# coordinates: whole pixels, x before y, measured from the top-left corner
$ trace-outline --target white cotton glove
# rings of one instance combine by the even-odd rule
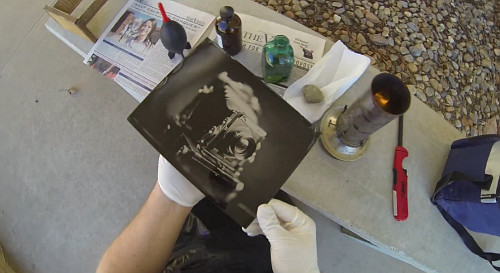
[[[257,221],[252,223],[245,231],[251,236],[258,235],[262,231],[269,241],[271,246],[271,260],[274,273],[319,273],[317,258],[316,233],[316,229],[314,221],[297,208],[276,199],[272,199],[269,203],[259,206],[257,213]]]
[[[161,189],[164,194],[171,200],[177,203],[182,206],[187,207],[192,207],[198,203],[205,195],[201,192],[193,185],[167,161],[164,157],[160,155],[158,165],[158,182]]]

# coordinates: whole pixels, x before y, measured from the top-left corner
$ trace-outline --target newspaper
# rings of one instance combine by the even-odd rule
[[[324,38],[319,37],[282,25],[252,16],[239,13],[238,14],[242,21],[242,30],[243,48],[241,52],[233,57],[244,65],[257,76],[262,77],[262,70],[261,66],[262,58],[262,50],[265,44],[273,39],[277,35],[285,35],[289,40],[294,52],[294,66],[291,74],[288,80],[280,84],[282,86],[279,92],[281,96],[285,88],[306,74],[309,69],[321,59],[323,55],[326,41]],[[276,91],[276,86],[270,86]]]
[[[162,17],[158,7],[158,0],[130,0],[112,21],[83,61],[119,84],[137,100],[142,101],[176,66],[183,58],[177,53],[173,59],[168,58],[168,52],[160,40],[160,31],[162,23]],[[188,41],[193,48],[205,32],[212,24],[215,18],[213,15],[194,9],[172,1],[161,0],[170,19],[181,24],[186,31]],[[185,50],[183,54],[188,55],[191,50]]]

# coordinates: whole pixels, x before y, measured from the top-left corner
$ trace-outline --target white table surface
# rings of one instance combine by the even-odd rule
[[[414,96],[410,108],[405,115],[404,145],[409,152],[409,157],[405,159],[404,166],[408,171],[409,219],[404,222],[397,222],[392,215],[392,165],[397,139],[397,121],[392,122],[371,136],[368,152],[356,162],[343,162],[330,157],[322,148],[320,142],[316,143],[306,157],[283,187],[286,192],[320,212],[327,217],[372,243],[378,250],[415,266],[426,272],[491,272],[491,268],[487,262],[470,253],[454,230],[447,224],[429,199],[442,172],[451,142],[465,136]],[[296,22],[271,10],[251,1],[234,0],[230,1],[214,0],[210,1],[184,0],[179,2],[216,15],[221,5],[232,5],[236,11],[255,16],[291,27],[321,37],[319,34]],[[49,20],[46,25],[47,29],[83,56],[90,50],[92,44],[61,28],[53,20]],[[372,78],[381,72],[370,66],[357,82],[338,100],[342,103],[349,104],[363,93],[369,85]],[[127,0],[110,0],[106,5],[106,11],[98,14],[90,26],[96,33],[100,33]],[[327,39],[327,50],[333,43]]]

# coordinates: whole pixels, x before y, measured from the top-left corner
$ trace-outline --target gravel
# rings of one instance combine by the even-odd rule
[[[498,129],[500,103],[500,35],[498,19],[494,17],[500,13],[500,4],[495,8],[495,1],[477,0],[456,1],[452,0],[422,0],[408,1],[388,0],[384,1],[352,0],[254,0],[291,18],[334,41],[340,40],[352,50],[371,57],[373,65],[383,71],[387,71],[399,77],[414,90],[412,94],[432,108],[458,129],[471,136],[494,132],[500,133]]]

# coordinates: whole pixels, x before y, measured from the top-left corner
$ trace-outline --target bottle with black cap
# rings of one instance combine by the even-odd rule
[[[242,50],[242,37],[241,20],[239,16],[234,13],[234,9],[229,6],[225,6],[220,9],[220,17],[218,17],[216,21],[216,25],[217,39],[219,44],[227,53],[231,55],[235,55]]]

